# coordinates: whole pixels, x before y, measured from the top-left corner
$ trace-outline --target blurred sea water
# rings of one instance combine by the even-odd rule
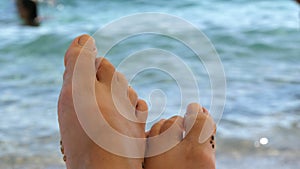
[[[39,12],[43,20],[42,25],[37,28],[22,26],[19,21],[13,1],[0,1],[0,4],[0,77],[0,168],[64,168],[59,149],[59,135],[56,109],[58,97],[62,82],[63,64],[63,55],[73,38],[84,33],[92,34],[105,25],[114,20],[127,15],[142,12],[161,12],[178,16],[192,23],[205,33],[215,47],[223,64],[227,80],[226,105],[222,118],[218,125],[217,144],[217,168],[224,169],[242,168],[247,169],[259,168],[291,169],[300,168],[300,100],[300,31],[299,6],[291,0],[255,0],[251,1],[241,0],[223,0],[201,1],[194,0],[176,1],[147,1],[141,0],[127,1],[115,0],[111,1],[105,0],[101,1],[91,0],[84,1],[74,0],[59,0],[53,5],[49,4],[44,1],[39,4]],[[211,98],[209,78],[203,66],[189,49],[176,41],[161,37],[147,35],[126,40],[119,45],[106,57],[116,65],[127,56],[138,49],[150,47],[156,47],[175,53],[196,73],[201,95],[201,102],[204,106],[209,107]],[[166,111],[160,118],[166,118],[176,114],[180,105],[180,91],[174,80],[167,74],[155,70],[141,73],[130,83],[140,95],[150,103],[149,94],[154,88],[163,91],[167,100]],[[139,58],[158,64],[173,64],[163,58],[152,60],[148,58]],[[186,37],[189,33],[182,32]]]

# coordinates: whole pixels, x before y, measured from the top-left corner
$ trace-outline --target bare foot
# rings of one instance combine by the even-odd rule
[[[205,108],[202,108],[199,104],[193,103],[188,106],[186,114],[184,118],[177,116],[175,116],[167,120],[162,120],[155,124],[151,129],[149,133],[149,137],[150,139],[156,136],[161,136],[160,141],[148,141],[147,150],[145,161],[145,169],[215,169],[215,140],[214,136],[216,128],[214,123],[208,112]],[[163,150],[167,144],[175,144],[178,143],[176,146],[168,150],[161,152],[161,154],[157,154],[158,150]],[[188,134],[183,138],[184,132]],[[165,138],[163,138],[164,133],[166,133]]]
[[[95,99],[102,116],[112,128],[125,136],[136,138],[145,138],[145,123],[147,116],[147,105],[143,100],[139,100],[137,95],[133,89],[129,87],[127,81],[123,75],[115,71],[114,67],[109,61],[104,58],[96,58],[97,51],[93,39],[87,35],[82,35],[73,41],[65,55],[65,67],[64,80],[58,104],[58,117],[61,136],[62,151],[68,169],[138,169],[142,168],[143,158],[130,158],[114,154],[114,152],[109,152],[107,148],[96,145],[97,140],[92,140],[87,133],[85,128],[80,120],[80,114],[75,111],[76,107],[74,97],[74,92],[80,92],[83,94],[81,99],[86,100],[86,102],[78,103],[83,105],[88,103],[90,99],[88,94],[95,95]],[[92,76],[91,80],[83,83],[94,85],[94,90],[83,87],[81,91],[75,91],[74,76],[74,68],[76,68],[76,64],[83,64],[84,70],[80,65],[76,71],[85,76]],[[99,132],[99,139],[107,140],[117,144],[120,149],[126,149],[126,145],[122,144],[122,140],[116,140],[116,138],[110,138],[111,134],[105,127],[97,126],[91,126],[96,128]],[[119,112],[124,109],[117,108],[115,102],[121,103],[123,107],[133,107],[133,109],[128,108],[126,112]],[[87,119],[93,118],[93,113],[88,109],[82,116]],[[112,96],[112,85],[117,89],[117,96]],[[131,117],[134,116],[139,122],[128,120],[125,116]],[[136,145],[139,150],[144,151],[145,145]],[[80,63],[77,63],[79,54],[82,57]],[[129,102],[130,106],[127,105]]]

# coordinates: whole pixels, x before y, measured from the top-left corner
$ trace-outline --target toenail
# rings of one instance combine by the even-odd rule
[[[214,136],[211,136],[211,139],[214,140]]]
[[[62,145],[62,141],[60,139],[60,145]]]
[[[89,39],[90,37],[86,35],[83,35],[79,38],[78,43],[79,45],[84,46]]]
[[[212,144],[213,142],[211,139],[210,143]]]
[[[79,45],[88,49],[92,51],[96,50],[96,45],[95,47],[94,39],[91,37],[87,35],[83,35],[79,38],[78,43]]]
[[[215,146],[214,145],[213,143],[212,146],[213,150]]]
[[[63,161],[67,162],[66,161],[66,156],[64,154],[63,159]]]

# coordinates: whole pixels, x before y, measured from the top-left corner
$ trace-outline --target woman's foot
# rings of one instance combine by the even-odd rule
[[[126,152],[117,154],[108,150],[114,149],[128,151],[129,148],[136,149],[143,152],[146,145],[130,143],[124,145],[123,140],[117,140],[121,137],[114,137],[112,130],[124,137],[145,139],[145,123],[147,116],[147,105],[143,100],[139,100],[137,95],[133,89],[129,87],[127,81],[122,74],[116,72],[114,67],[109,61],[104,58],[96,58],[97,52],[94,41],[89,35],[82,35],[74,40],[65,55],[65,67],[64,80],[58,104],[58,117],[61,136],[62,151],[68,169],[142,169],[143,157],[131,158],[123,156]],[[107,126],[103,123],[94,126],[93,120],[97,119],[99,114],[104,118],[108,125]],[[95,104],[101,114],[93,110],[90,105],[94,98]],[[87,106],[84,112],[79,108]],[[103,147],[106,146],[117,146],[118,147]],[[131,147],[128,144],[133,145],[137,147]],[[88,133],[92,130],[94,133]],[[97,145],[99,141],[101,146]],[[104,144],[100,143],[104,140]]]
[[[193,103],[188,106],[186,114],[184,118],[177,116],[171,118],[167,120],[162,120],[155,124],[151,129],[148,136],[147,151],[145,161],[145,169],[215,169],[215,136],[216,126],[206,109],[201,107],[199,104]],[[165,147],[171,143],[176,147],[167,148]],[[157,140],[150,140],[156,137]],[[183,135],[187,133],[185,137]]]

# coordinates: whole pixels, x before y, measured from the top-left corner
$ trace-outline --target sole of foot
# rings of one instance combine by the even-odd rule
[[[139,99],[135,91],[129,86],[127,81],[123,75],[115,70],[114,66],[105,58],[96,58],[97,51],[94,39],[88,35],[83,35],[76,38],[71,44],[65,55],[65,71],[63,77],[63,84],[58,103],[58,119],[60,128],[62,152],[68,169],[83,169],[87,168],[92,169],[115,169],[138,169],[142,168],[143,158],[131,158],[114,154],[114,152],[110,152],[104,147],[99,146],[87,133],[80,120],[75,108],[79,104],[84,105],[89,104],[87,101],[94,97],[102,116],[112,129],[127,137],[138,138],[145,138],[145,123],[148,111],[147,105],[144,100]],[[92,89],[83,87],[74,89],[77,84],[74,81],[75,72],[79,73],[80,77],[90,77],[89,81],[83,83],[95,87]],[[109,137],[110,132],[98,125],[92,127],[97,128],[98,133],[102,138]],[[82,92],[81,99],[87,102],[77,103],[74,99],[74,93]],[[86,110],[81,116],[88,120],[91,119],[94,112],[89,112],[92,110]],[[143,152],[145,149],[145,145],[139,145],[143,147],[135,147]],[[114,140],[114,138],[107,138],[114,142],[122,142],[122,140]],[[119,146],[125,149],[126,145],[120,144]],[[137,119],[134,121],[129,119],[133,117]],[[118,89],[113,92],[112,88]]]

